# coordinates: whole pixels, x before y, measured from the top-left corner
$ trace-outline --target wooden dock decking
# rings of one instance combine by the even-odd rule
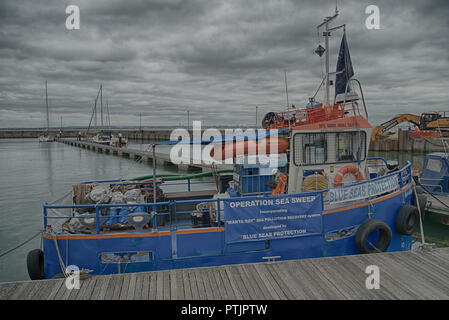
[[[0,283],[0,300],[16,299],[61,300],[191,300],[287,300],[300,299],[327,300],[404,299],[429,300],[449,299],[449,248],[441,248],[428,251],[418,251],[387,253],[285,261],[172,270],[101,276],[93,276],[81,282],[80,289],[68,290],[65,285],[65,279]],[[369,265],[378,265],[380,273],[379,289],[367,289],[365,282],[370,274],[364,273]]]

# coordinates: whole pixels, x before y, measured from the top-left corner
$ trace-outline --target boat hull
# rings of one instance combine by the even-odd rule
[[[65,265],[75,265],[80,269],[93,270],[92,274],[109,274],[210,266],[264,262],[269,257],[273,257],[277,260],[285,260],[337,256],[359,254],[355,242],[356,229],[370,217],[380,220],[387,224],[392,231],[391,241],[386,251],[405,251],[411,249],[412,235],[401,235],[395,231],[396,216],[403,205],[412,203],[412,189],[410,184],[397,191],[379,198],[374,201],[360,203],[337,209],[322,211],[322,234],[279,239],[233,243],[225,243],[225,227],[195,228],[180,230],[160,230],[155,232],[81,235],[61,235],[43,234],[45,278],[51,278],[62,272],[61,262]],[[353,230],[341,236],[335,236],[342,230]],[[62,262],[58,257],[58,249]]]

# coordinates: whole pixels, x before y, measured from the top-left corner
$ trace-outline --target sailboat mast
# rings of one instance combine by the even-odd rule
[[[103,111],[102,96],[102,83],[100,86],[100,90],[101,94],[100,94],[101,110],[101,124],[102,130],[104,125],[103,120]]]
[[[47,84],[47,80],[45,80],[45,84],[46,100],[46,112],[47,128],[47,132],[49,129],[49,114],[48,99]]]

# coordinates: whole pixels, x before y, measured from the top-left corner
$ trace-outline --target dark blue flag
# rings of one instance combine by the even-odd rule
[[[345,34],[344,34],[342,39],[338,57],[336,72],[344,71],[336,75],[335,91],[335,95],[342,94],[340,93],[345,93],[345,89],[348,81],[354,74],[351,60],[349,50],[346,39]],[[350,91],[348,86],[348,92]]]

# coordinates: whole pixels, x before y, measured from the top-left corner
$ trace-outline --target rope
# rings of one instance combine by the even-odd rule
[[[427,191],[425,187],[419,183],[418,182],[419,187],[420,185],[426,193],[431,196],[440,203],[444,206],[449,209],[449,206],[436,197],[431,193],[428,191]]]
[[[414,179],[412,177],[413,189],[414,195],[415,197],[418,210],[419,214],[419,218],[421,235],[422,245],[423,245],[427,244],[425,242],[423,226],[423,217],[421,211],[421,207],[419,203],[418,196],[416,189],[416,184]]]
[[[27,240],[13,248],[10,249],[0,254],[0,258],[13,251],[19,248],[32,240],[42,233],[42,230],[40,231]]]
[[[373,248],[379,253],[381,253],[383,252],[379,249],[373,244],[368,240],[367,241],[371,246]]]
[[[56,235],[54,235],[53,238],[55,245],[56,250],[57,252],[58,258],[62,272],[67,279],[67,277],[66,268],[62,259],[59,248],[56,237]]]
[[[315,173],[312,175],[310,175],[305,178],[302,185],[302,192],[304,192],[320,190],[328,189],[328,183],[327,179],[323,175]]]

